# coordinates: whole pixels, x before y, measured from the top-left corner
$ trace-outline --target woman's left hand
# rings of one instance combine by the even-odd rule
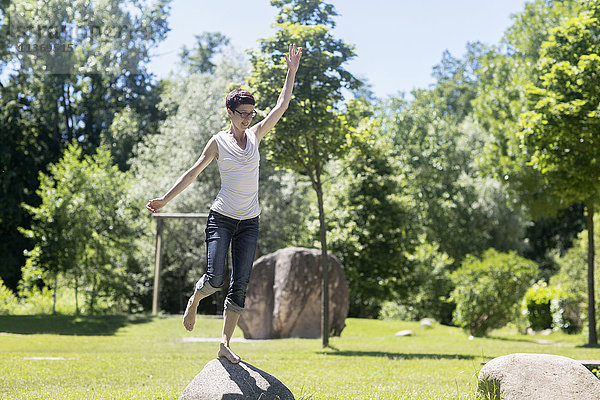
[[[289,54],[285,54],[285,57],[288,67],[289,70],[295,73],[298,69],[300,60],[302,55],[302,49],[300,46],[296,51],[296,47],[295,44],[290,44],[289,50]]]

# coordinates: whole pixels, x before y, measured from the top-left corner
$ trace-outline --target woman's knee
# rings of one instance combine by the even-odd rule
[[[224,275],[214,275],[210,276],[208,280],[207,280],[210,285],[217,289],[223,287],[224,283],[225,277]]]
[[[196,291],[206,296],[209,296],[218,291],[223,284],[223,278],[219,286],[217,279],[212,281],[208,274],[204,274],[196,284]]]

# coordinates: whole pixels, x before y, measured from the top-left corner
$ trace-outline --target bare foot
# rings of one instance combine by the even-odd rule
[[[183,322],[184,327],[189,331],[192,331],[194,327],[196,317],[197,309],[199,301],[195,301],[195,294],[189,298],[186,309],[184,313]]]
[[[240,362],[240,357],[235,354],[229,347],[222,343],[220,345],[220,349],[218,353],[218,357],[224,357],[228,359],[231,363],[236,364]]]

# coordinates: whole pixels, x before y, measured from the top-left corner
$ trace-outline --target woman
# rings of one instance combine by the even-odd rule
[[[276,105],[264,120],[249,128],[250,122],[256,114],[254,109],[255,101],[251,93],[241,89],[236,89],[227,95],[226,106],[231,122],[228,130],[218,133],[210,139],[196,163],[180,177],[174,185],[163,197],[150,200],[145,208],[155,213],[191,184],[202,171],[216,158],[221,176],[221,189],[211,206],[206,227],[207,261],[206,272],[197,283],[194,294],[190,297],[183,318],[183,324],[189,332],[193,329],[199,301],[215,292],[224,284],[225,264],[226,256],[230,242],[232,247],[232,281],[225,301],[224,320],[221,343],[218,356],[227,358],[231,363],[239,363],[240,359],[230,348],[230,340],[244,307],[246,291],[256,250],[260,209],[258,202],[258,181],[259,157],[258,148],[262,139],[277,123],[289,105],[292,93],[294,81],[302,53],[300,49],[291,44],[285,57],[288,67],[285,83]]]

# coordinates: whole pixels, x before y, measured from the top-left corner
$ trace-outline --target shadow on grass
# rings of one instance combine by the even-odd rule
[[[49,315],[36,315],[34,316],[0,316],[0,332],[4,333],[19,334],[47,334],[68,335],[97,336],[114,335],[117,330],[127,325],[134,324],[145,323],[151,321],[152,317],[147,315],[109,315],[87,316]]]
[[[577,348],[590,349],[598,349],[600,348],[600,344],[592,344],[586,343],[586,344],[574,346]]]
[[[328,352],[322,351],[317,354],[336,356],[359,357],[383,357],[394,360],[428,359],[437,360],[441,359],[460,360],[471,360],[482,357],[478,356],[457,354],[445,354],[423,353],[396,353],[373,351],[338,351]]]
[[[514,342],[522,342],[536,344],[540,344],[536,341],[541,339],[537,338],[528,338],[530,337],[514,338],[505,337],[499,336],[487,335],[483,337],[486,339],[505,341]]]

